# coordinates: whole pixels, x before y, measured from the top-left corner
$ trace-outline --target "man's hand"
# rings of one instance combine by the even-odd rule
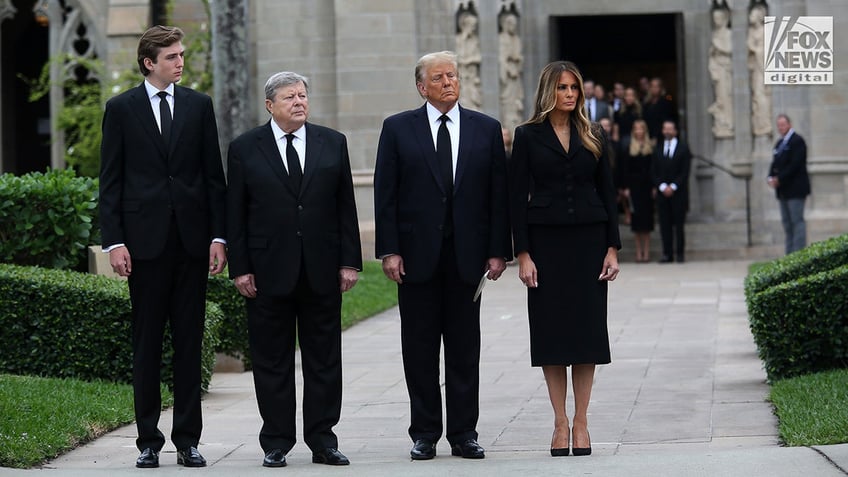
[[[255,298],[257,294],[257,289],[255,285],[255,279],[254,274],[245,274],[235,278],[234,283],[236,287],[240,294],[248,298]]]
[[[225,247],[223,243],[214,242],[210,245],[209,258],[209,271],[211,275],[215,275],[221,273],[224,269],[227,263]]]
[[[488,271],[488,279],[493,280],[493,281],[498,279],[506,268],[506,263],[504,259],[499,257],[493,257],[488,259],[487,263]]]
[[[768,185],[772,188],[776,188],[779,187],[779,181],[777,177],[773,176],[768,176],[767,181]]]
[[[671,186],[667,186],[662,192],[662,193],[666,198],[670,198],[674,195],[674,191],[672,187]]]
[[[358,280],[358,271],[350,268],[339,268],[339,275],[340,291],[343,293],[348,291],[354,287]]]
[[[121,246],[109,251],[110,264],[114,272],[123,277],[127,277],[130,276],[132,267],[130,255],[127,246]]]
[[[405,274],[404,266],[402,256],[395,254],[387,256],[382,259],[382,268],[385,275],[391,280],[399,284],[402,284],[402,278]]]

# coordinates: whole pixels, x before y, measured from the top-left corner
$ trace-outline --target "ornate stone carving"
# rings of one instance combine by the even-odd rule
[[[482,56],[478,29],[479,17],[472,1],[460,3],[456,16],[456,50],[461,89],[461,101],[463,105],[472,109],[482,109],[482,97],[480,71]]]
[[[502,125],[511,131],[523,121],[524,101],[524,92],[522,78],[523,57],[521,40],[518,28],[519,15],[515,3],[513,2],[508,6],[504,4],[498,16],[499,28],[500,95],[501,117]]]
[[[13,5],[11,0],[0,0],[0,22],[4,21],[2,20],[13,18],[17,12],[17,10]]]
[[[749,8],[747,40],[748,56],[747,65],[750,73],[751,101],[752,118],[751,129],[754,136],[770,135],[772,131],[771,94],[771,87],[765,84],[764,77],[764,18],[767,13],[768,6],[764,0],[752,0]]]
[[[708,67],[714,90],[715,100],[708,108],[713,117],[713,135],[717,138],[729,138],[734,136],[733,108],[732,99],[732,46],[730,24],[730,11],[725,0],[714,0],[711,12],[712,20],[712,36],[708,59]]]

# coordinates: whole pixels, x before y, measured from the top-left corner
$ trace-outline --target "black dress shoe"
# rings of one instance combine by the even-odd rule
[[[415,441],[415,443],[410,453],[412,460],[428,460],[433,459],[436,455],[436,443],[425,439],[420,439]]]
[[[286,457],[284,452],[280,449],[274,449],[267,452],[263,460],[263,466],[268,467],[282,467],[286,466]]]
[[[192,446],[191,447],[177,451],[177,464],[187,467],[206,467],[206,459],[201,455],[196,447]]]
[[[592,451],[591,445],[590,447],[584,448],[578,448],[576,447],[572,448],[573,454],[575,456],[586,456],[591,455]]]
[[[155,468],[159,467],[159,458],[158,453],[151,448],[145,448],[141,453],[136,462],[136,467],[141,468]]]
[[[483,459],[485,456],[485,450],[479,445],[477,441],[473,439],[469,439],[460,444],[456,444],[452,446],[451,452],[453,456],[459,456],[470,459]]]
[[[342,466],[343,465],[349,465],[350,463],[349,459],[336,448],[327,448],[317,452],[313,452],[312,459],[313,463]]]
[[[669,256],[663,256],[659,261],[659,263],[665,264],[666,263],[672,263],[673,261],[673,259]]]
[[[679,263],[683,263],[685,262],[685,258],[684,255],[678,255],[676,259],[677,262]]]

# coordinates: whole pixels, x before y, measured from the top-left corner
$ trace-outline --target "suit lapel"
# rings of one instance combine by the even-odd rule
[[[192,106],[192,102],[184,89],[175,85],[174,92],[174,113],[172,119],[171,139],[169,145],[169,158],[180,138],[181,133],[187,117],[191,112]]]
[[[281,156],[274,137],[271,126],[269,121],[262,129],[257,138],[257,147],[268,162],[269,166],[292,194],[295,194],[290,182],[289,177],[282,163],[283,159]]]
[[[300,191],[301,196],[309,184],[316,171],[320,166],[320,161],[322,157],[323,139],[318,131],[306,122],[306,157],[304,163],[305,170]]]
[[[149,135],[151,140],[156,146],[163,158],[167,158],[167,153],[164,141],[159,130],[144,84],[143,82],[139,87],[136,88],[131,96],[132,108],[131,108],[136,115],[141,126],[145,133]]]
[[[446,192],[447,189],[441,178],[440,170],[436,156],[436,152],[425,104],[414,113],[413,122],[414,136],[418,139],[421,149],[424,153],[425,159],[435,180],[441,188],[442,192]]]
[[[550,121],[546,120],[541,123],[534,124],[533,126],[542,144],[560,155],[565,156],[567,155],[558,138]],[[573,148],[573,141],[569,146],[570,152]],[[572,129],[572,139],[575,134]]]

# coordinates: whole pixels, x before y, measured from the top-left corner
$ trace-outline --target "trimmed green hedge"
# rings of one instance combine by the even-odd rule
[[[848,264],[848,233],[819,242],[814,243],[805,248],[781,258],[761,265],[745,279],[745,294],[749,300],[753,295],[773,286]]]
[[[45,173],[35,172],[20,176],[9,174],[0,174],[0,262],[56,268],[66,268],[83,269],[87,261],[87,246],[98,242],[97,209],[98,184],[96,179],[75,176],[74,170],[49,170]]]
[[[128,288],[125,281],[99,276],[75,272],[0,264],[0,350],[0,373],[56,377],[69,377],[86,380],[103,380],[132,383],[131,311]],[[208,388],[215,362],[215,356],[223,314],[217,304],[207,302],[202,361],[202,381],[204,391]],[[168,332],[166,331],[162,373],[162,381],[170,386],[172,382],[171,364],[173,353]]]
[[[220,340],[217,351],[239,359],[243,362],[245,369],[251,369],[250,346],[249,348],[247,317],[245,301],[227,275],[226,270],[224,273],[210,277],[208,281],[206,299],[219,305],[225,318],[220,330]]]
[[[848,264],[837,268],[773,286],[749,297],[749,316],[751,329],[769,379],[774,380],[848,366]]]

